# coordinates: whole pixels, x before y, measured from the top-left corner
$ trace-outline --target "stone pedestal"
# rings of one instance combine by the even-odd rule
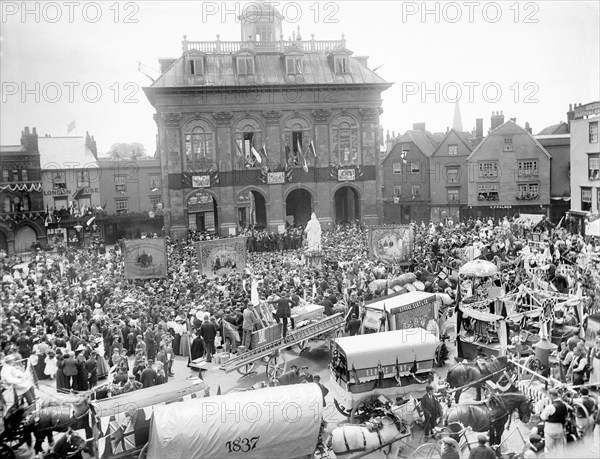
[[[321,269],[322,265],[322,253],[320,252],[308,251],[308,250],[304,252],[305,264],[307,266],[310,268],[317,269]]]

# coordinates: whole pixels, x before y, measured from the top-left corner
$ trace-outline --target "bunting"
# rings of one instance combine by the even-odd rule
[[[255,158],[256,160],[259,164],[262,163],[262,159],[260,155],[254,147],[255,146],[251,146],[251,152]]]
[[[309,144],[309,152],[312,153],[313,156],[316,160],[317,156],[316,151],[312,138]]]
[[[269,160],[268,155],[267,149],[268,141],[268,135],[265,139],[265,141],[263,144],[262,150],[261,152],[264,156],[267,161]]]
[[[244,157],[243,148],[242,140],[237,139],[236,141],[236,145],[237,149],[238,157]]]

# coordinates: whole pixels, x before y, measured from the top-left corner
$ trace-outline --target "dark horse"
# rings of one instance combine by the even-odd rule
[[[93,410],[87,399],[84,397],[73,395],[64,395],[58,394],[56,396],[44,401],[40,409],[33,413],[27,424],[33,431],[36,438],[35,451],[40,453],[44,439],[48,439],[49,444],[53,444],[53,432],[67,432],[71,430],[85,429],[86,437],[91,440],[93,435],[92,426],[90,419],[93,415]]]
[[[479,359],[473,362],[459,363],[454,367],[448,371],[446,379],[451,389],[462,388],[456,391],[455,398],[456,403],[458,403],[463,390],[466,390],[471,387],[476,387],[477,392],[477,396],[476,400],[481,400],[481,389],[486,380],[490,380],[496,383],[504,374],[504,370],[508,369],[509,363],[506,356],[501,356],[488,359]],[[468,387],[463,387],[469,384],[473,384]]]
[[[490,444],[500,444],[505,427],[513,412],[517,410],[519,414],[519,419],[524,423],[528,423],[530,419],[532,411],[531,400],[527,397],[518,393],[503,394],[494,395],[485,401],[471,404],[462,404],[451,407],[446,414],[446,424],[460,423],[465,426],[471,426],[475,432],[486,432],[490,431],[491,437]]]

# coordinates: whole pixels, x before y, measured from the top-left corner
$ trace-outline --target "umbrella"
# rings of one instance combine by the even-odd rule
[[[490,277],[498,273],[498,267],[493,263],[488,261],[482,260],[474,260],[469,262],[468,262],[459,269],[459,274],[465,277]]]

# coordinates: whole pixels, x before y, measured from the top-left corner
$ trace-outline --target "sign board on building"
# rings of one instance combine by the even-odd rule
[[[199,191],[188,198],[187,207],[188,213],[208,212],[212,212],[214,209],[213,199],[210,194],[202,191]]]
[[[135,240],[125,240],[124,274],[126,279],[142,279],[163,278],[167,276],[167,268],[166,243],[164,238],[147,238]]]
[[[338,172],[338,181],[354,181],[355,179],[355,169],[339,169]]]
[[[594,102],[583,105],[574,108],[574,119],[579,119],[583,118],[587,116],[600,115],[600,102]]]
[[[210,187],[210,176],[208,175],[196,175],[192,176],[192,187],[195,188],[203,188]]]
[[[283,172],[269,172],[267,176],[267,180],[268,184],[284,184],[285,182],[285,173]]]
[[[239,194],[237,198],[237,206],[240,207],[247,207],[251,206],[253,197],[251,192],[250,191],[246,191]]]

